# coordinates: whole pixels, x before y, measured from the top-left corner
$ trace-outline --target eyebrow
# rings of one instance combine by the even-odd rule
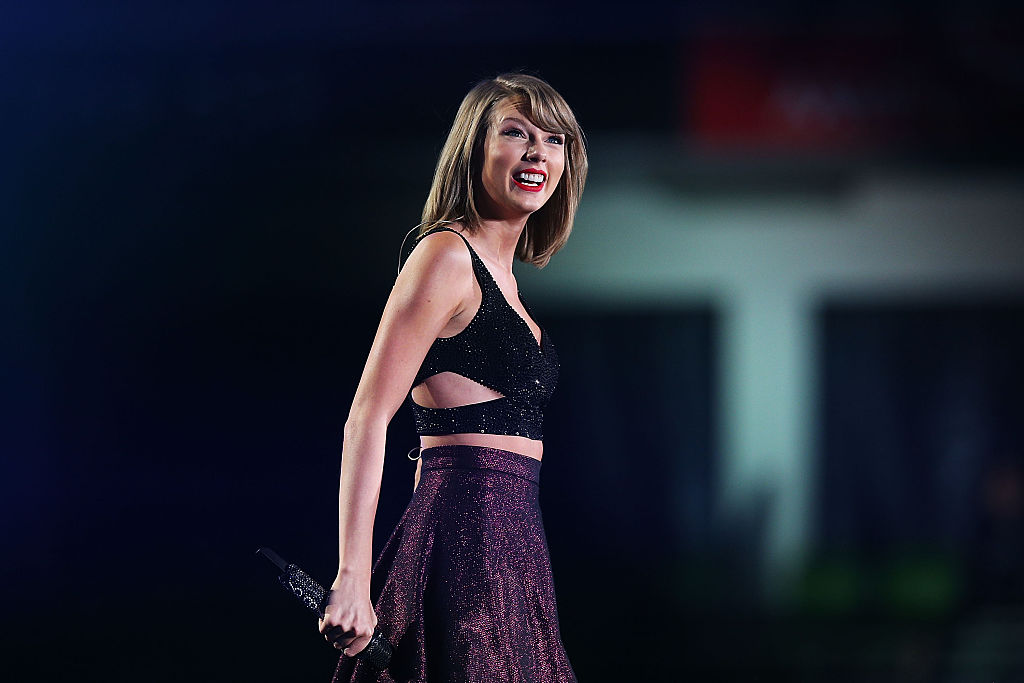
[[[564,137],[565,133],[554,131],[548,131],[535,124],[527,124],[527,122],[517,117],[513,116],[508,116],[503,118],[500,122],[501,125],[507,122],[512,121],[516,122],[523,126],[532,125],[538,128],[544,132],[553,135],[559,135]]]

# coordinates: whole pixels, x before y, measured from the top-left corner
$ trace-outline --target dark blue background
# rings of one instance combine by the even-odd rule
[[[342,424],[391,283],[402,234],[417,221],[438,151],[462,95],[479,79],[522,68],[545,77],[567,97],[586,131],[685,136],[684,47],[699,28],[762,23],[810,32],[856,17],[868,22],[883,5],[831,9],[818,3],[727,3],[710,10],[697,3],[635,3],[626,8],[450,5],[217,2],[57,4],[5,7],[0,29],[2,128],[0,267],[4,326],[2,503],[5,667],[20,680],[327,680],[336,657],[252,552],[267,544],[329,582],[336,562],[336,495]],[[533,304],[561,351],[564,373],[548,421],[542,494],[565,642],[581,680],[859,680],[842,658],[848,650],[871,651],[880,624],[908,642],[937,650],[961,603],[947,607],[935,627],[928,612],[900,613],[884,595],[848,612],[777,614],[762,609],[755,595],[757,524],[723,538],[712,531],[717,312],[704,303],[625,313],[566,309],[540,301]],[[1021,303],[959,312],[830,306],[821,311],[827,396],[820,548],[856,578],[871,574],[880,547],[904,548],[951,535],[928,515],[947,508],[939,484],[886,506],[860,500],[856,471],[887,462],[859,457],[885,439],[917,442],[938,429],[947,404],[929,406],[916,395],[967,348],[989,359],[969,405],[993,419],[974,431],[1020,455]],[[1020,128],[974,122],[965,143],[896,149],[893,154],[927,163],[1019,169]],[[406,408],[392,421],[375,537],[378,549],[409,499],[414,466],[403,455],[416,443]],[[966,481],[953,556],[987,537]],[[928,367],[894,362],[962,323],[968,315],[975,336],[936,345]],[[923,4],[884,15],[916,37],[941,32]],[[890,387],[895,413],[857,412],[849,396],[871,396]],[[995,121],[1011,121],[1018,91],[987,90]],[[848,373],[851,352],[877,374]],[[953,59],[935,72],[957,74],[967,68]],[[925,465],[905,461],[909,478]]]

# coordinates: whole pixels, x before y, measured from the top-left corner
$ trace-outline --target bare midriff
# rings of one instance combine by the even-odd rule
[[[420,436],[421,447],[426,448],[445,445],[473,445],[515,452],[538,460],[542,460],[543,446],[543,441],[519,436],[507,435],[472,433],[459,433],[455,434],[432,436]]]
[[[465,377],[452,372],[443,372],[428,378],[412,390],[411,397],[417,404],[430,408],[444,408],[491,400],[502,397],[502,394]],[[458,433],[434,436],[420,435],[421,448],[445,445],[474,445],[510,451],[541,460],[543,451],[543,444],[541,440],[512,435],[477,433]]]

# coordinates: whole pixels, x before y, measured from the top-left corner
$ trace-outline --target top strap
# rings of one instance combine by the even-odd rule
[[[425,237],[438,231],[449,231],[454,233],[463,239],[471,253],[476,254],[469,242],[462,233],[446,226],[435,226],[427,231],[416,240],[416,244]]]
[[[450,231],[459,236],[465,243],[475,261],[479,260],[479,257],[467,239],[459,232],[446,226],[440,225],[431,228],[413,241],[411,246],[407,251],[400,255],[399,271],[420,241],[427,236],[439,231]]]

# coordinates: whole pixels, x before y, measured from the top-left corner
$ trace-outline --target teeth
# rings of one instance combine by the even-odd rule
[[[543,174],[531,173],[522,172],[522,173],[517,174],[516,178],[531,184],[538,185],[543,182],[545,178]]]

